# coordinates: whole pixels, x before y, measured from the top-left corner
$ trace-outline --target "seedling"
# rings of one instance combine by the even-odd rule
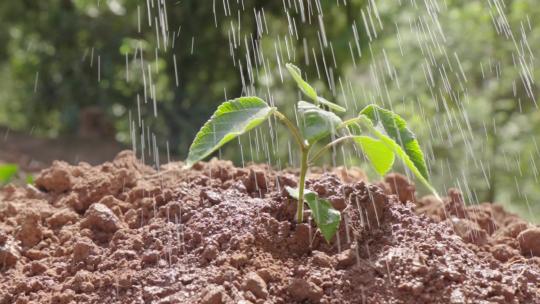
[[[308,204],[314,220],[325,239],[329,242],[338,230],[341,219],[340,211],[334,209],[329,201],[318,197],[316,193],[305,189],[306,175],[309,167],[334,146],[350,139],[363,151],[378,174],[385,175],[391,168],[396,156],[400,158],[422,184],[437,196],[436,192],[429,182],[428,172],[423,154],[414,134],[408,129],[405,121],[395,113],[372,104],[365,107],[356,117],[344,121],[334,112],[346,112],[346,109],[317,95],[316,90],[303,79],[299,68],[287,63],[286,67],[302,92],[314,102],[298,101],[297,108],[300,118],[300,127],[290,120],[275,107],[271,106],[257,96],[243,97],[224,102],[218,108],[197,134],[190,148],[186,163],[188,167],[210,155],[229,141],[251,130],[273,116],[285,125],[289,130],[298,147],[301,161],[298,188],[287,187],[288,194],[297,200],[296,220],[299,224],[303,222],[304,201]],[[334,139],[312,155],[312,148],[319,142],[331,136]]]

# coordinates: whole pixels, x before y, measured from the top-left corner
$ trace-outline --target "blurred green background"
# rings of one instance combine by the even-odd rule
[[[536,0],[439,0],[435,1],[395,0],[282,0],[165,1],[161,0],[19,0],[0,2],[0,125],[39,138],[109,138],[131,147],[133,137],[140,156],[155,161],[154,145],[163,154],[168,149],[173,160],[183,159],[196,132],[221,101],[241,95],[256,94],[294,114],[294,104],[301,96],[284,69],[285,62],[293,62],[303,69],[320,94],[347,107],[350,118],[369,102],[391,108],[409,121],[427,155],[433,182],[440,191],[449,187],[460,187],[469,203],[489,201],[500,202],[531,220],[538,222],[540,189],[538,181],[540,114],[537,106],[540,46],[540,6]],[[249,161],[270,162],[278,167],[294,165],[297,157],[291,154],[288,135],[280,127],[276,138],[263,130],[242,137],[242,154],[235,143],[220,151],[221,157],[235,160],[238,164]],[[346,147],[327,159],[333,164],[363,165]],[[145,153],[141,152],[141,137],[145,142]]]

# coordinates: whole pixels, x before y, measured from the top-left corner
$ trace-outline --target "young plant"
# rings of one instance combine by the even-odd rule
[[[437,195],[435,190],[429,183],[428,171],[423,154],[414,134],[408,129],[405,121],[395,113],[374,105],[367,105],[356,117],[343,121],[335,112],[346,112],[346,109],[317,95],[316,90],[303,79],[299,68],[289,63],[286,67],[300,89],[313,102],[299,101],[296,106],[300,117],[300,126],[296,125],[274,107],[257,97],[242,97],[224,102],[218,108],[197,134],[190,148],[186,163],[188,167],[210,155],[231,140],[251,130],[273,116],[285,125],[289,130],[298,147],[301,161],[298,188],[287,187],[288,194],[297,200],[296,222],[303,223],[304,202],[306,202],[311,210],[314,221],[325,239],[329,242],[337,232],[341,219],[340,212],[334,209],[329,201],[318,197],[317,193],[305,189],[306,174],[310,166],[334,146],[347,140],[351,140],[363,151],[378,174],[383,175],[390,170],[394,162],[395,156],[399,157],[417,178],[421,182],[432,192]],[[334,139],[312,155],[312,149],[317,143],[330,136]]]

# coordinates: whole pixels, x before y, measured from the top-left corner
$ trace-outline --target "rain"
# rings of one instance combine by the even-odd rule
[[[500,62],[496,54],[488,55],[478,62],[471,62],[466,50],[454,48],[452,41],[455,37],[447,37],[451,9],[445,1],[370,1],[355,14],[347,28],[348,40],[340,43],[339,51],[348,53],[349,61],[335,54],[336,42],[326,28],[334,21],[324,9],[347,9],[352,5],[347,1],[335,1],[335,5],[323,4],[319,1],[295,1],[282,1],[281,21],[287,25],[287,32],[275,31],[268,24],[264,7],[247,11],[244,1],[213,1],[212,18],[216,29],[226,29],[230,61],[241,79],[242,95],[257,95],[295,114],[294,101],[284,100],[276,96],[276,87],[284,85],[288,80],[284,68],[285,62],[297,62],[300,57],[306,69],[314,67],[316,74],[306,75],[334,100],[356,113],[366,103],[379,104],[405,115],[415,113],[423,123],[429,125],[427,132],[419,135],[435,182],[441,189],[452,186],[462,187],[468,203],[479,204],[481,195],[475,192],[491,191],[495,179],[508,180],[491,176],[501,174],[499,167],[528,167],[527,173],[535,180],[538,171],[534,156],[539,154],[538,148],[531,147],[526,151],[507,151],[503,142],[493,143],[491,138],[504,136],[497,132],[517,132],[511,130],[516,124],[501,125],[496,119],[480,121],[475,112],[477,81],[471,82],[471,65],[479,65],[482,72],[481,79],[487,86],[502,81],[504,74],[515,73],[519,75],[511,84],[511,96],[519,105],[519,113],[537,111],[534,71],[537,63],[528,38],[535,27],[528,15],[513,28],[509,23],[505,2],[494,0],[485,1],[479,8],[488,14],[497,40],[510,42],[514,49],[508,50],[512,62]],[[154,118],[158,117],[159,99],[154,75],[164,72],[158,68],[160,58],[173,57],[172,77],[176,87],[181,88],[184,69],[177,63],[177,49],[185,49],[191,56],[198,50],[197,35],[181,35],[182,23],[176,29],[170,29],[167,10],[182,9],[183,2],[171,3],[147,0],[144,6],[137,6],[137,28],[139,32],[155,31],[156,49],[143,51],[140,40],[134,54],[125,54],[126,82],[135,76],[143,80],[143,91],[138,93],[145,103],[151,105]],[[297,156],[290,151],[291,142],[280,136],[280,128],[274,121],[264,132],[254,131],[239,140],[241,163],[266,162],[280,169],[283,163],[298,165]],[[397,61],[412,54],[419,59],[416,68],[424,77],[408,77],[406,68]],[[332,156],[334,164],[363,157],[349,147],[343,147]],[[139,153],[155,154],[169,139],[156,137],[156,144],[139,141]],[[416,13],[396,21],[380,15],[381,11],[387,14],[392,11],[391,6]],[[138,116],[137,130],[131,130],[132,141],[142,133],[141,102],[136,103]],[[441,157],[435,150],[445,146],[460,155],[459,159]],[[503,154],[503,162],[496,165],[478,155]],[[518,182],[515,187],[516,198],[524,202],[528,201]],[[247,21],[255,23],[255,33],[243,30]],[[414,92],[425,94],[432,104],[421,102]],[[148,62],[144,54],[149,52],[155,54],[155,63]],[[97,54],[98,76],[99,82],[101,59]],[[464,179],[472,181],[460,186],[456,181]],[[94,63],[94,48],[91,48],[90,65]],[[313,30],[316,35],[306,36],[300,33]],[[478,122],[482,125],[484,136],[478,134]],[[140,65],[140,73],[129,66]],[[535,142],[535,134],[527,134],[531,139]],[[504,199],[490,195],[490,199]],[[458,170],[459,166],[468,170]],[[268,44],[273,47],[261,47]]]
[[[73,70],[92,77],[92,83],[81,82],[80,87],[91,86],[104,108],[111,106],[116,140],[129,147],[141,163],[152,167],[163,185],[168,166],[183,165],[191,143],[197,132],[221,103],[242,96],[257,96],[283,113],[297,127],[306,124],[296,102],[309,98],[294,84],[286,64],[293,63],[303,71],[301,76],[315,88],[317,95],[346,108],[343,120],[354,118],[367,105],[374,104],[400,114],[416,134],[426,161],[431,183],[443,198],[452,187],[461,193],[466,206],[479,206],[485,202],[499,203],[532,223],[540,223],[539,144],[538,76],[540,69],[537,62],[540,32],[540,10],[528,11],[535,3],[524,0],[505,1],[499,0],[460,1],[434,0],[333,0],[285,0],[268,2],[245,0],[216,0],[201,6],[186,0],[142,0],[133,2],[119,0],[95,1],[83,13],[95,20],[112,16],[121,22],[121,26],[111,26],[110,31],[126,31],[122,39],[100,40],[76,51],[78,64]],[[293,134],[273,115],[263,124],[236,138],[206,159],[231,160],[237,167],[249,169],[252,164],[267,165],[271,170],[297,173],[303,161]],[[359,168],[373,183],[385,180],[370,165],[368,157],[358,146],[344,140],[335,145],[310,168],[307,178],[343,167],[345,172]],[[181,207],[166,209],[171,233],[164,242],[169,269],[174,265],[172,248],[179,243],[183,254],[186,250],[184,212]],[[30,93],[37,97],[49,88],[50,79],[61,85],[70,76],[39,68],[31,69]],[[358,211],[360,226],[369,229],[381,225],[375,199],[368,190],[375,216],[373,220],[358,200],[349,204]],[[416,181],[419,198],[431,195],[429,187],[422,186],[408,165],[397,158],[392,171],[404,173],[409,180]],[[344,216],[345,233],[336,237],[337,252],[342,253],[355,237],[349,228],[353,219]],[[154,196],[151,215],[140,213],[141,224],[160,214]],[[284,188],[277,174],[266,184],[276,184],[280,194]],[[105,51],[107,43],[114,43],[118,53],[112,57]],[[256,179],[255,184],[260,199],[269,198]],[[317,237],[309,221],[311,246]],[[392,271],[387,263],[386,276],[392,285]],[[206,22],[211,29],[211,35],[199,26]],[[332,133],[329,141],[339,141],[340,134]],[[368,243],[362,245],[369,254],[373,248]],[[9,128],[2,137],[9,143]],[[321,142],[315,147],[322,148],[329,142]],[[53,117],[61,121],[63,112]],[[208,167],[208,177],[216,173]],[[117,102],[124,97],[129,103]],[[211,96],[216,100],[200,99]]]

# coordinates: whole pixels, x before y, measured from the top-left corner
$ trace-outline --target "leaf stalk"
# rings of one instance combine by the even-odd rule
[[[312,164],[318,160],[325,152],[334,146],[344,141],[351,139],[353,139],[358,136],[353,135],[350,135],[346,136],[340,137],[329,143],[315,153],[313,157],[310,159],[309,163]]]
[[[301,156],[300,178],[299,181],[299,195],[297,205],[297,211],[296,215],[297,223],[303,223],[304,200],[305,182],[308,168],[309,146],[307,149],[302,151]]]
[[[294,138],[298,145],[302,150],[303,151],[307,149],[308,148],[306,144],[302,138],[298,129],[287,117],[280,112],[276,110],[274,114],[281,122],[285,124],[286,127],[290,130],[293,135]]]

